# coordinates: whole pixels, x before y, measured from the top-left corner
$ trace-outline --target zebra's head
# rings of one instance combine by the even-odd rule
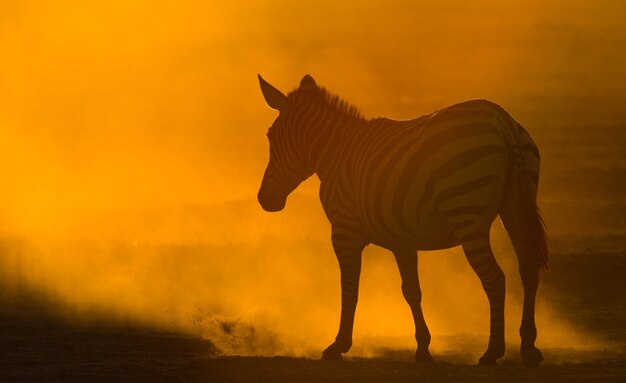
[[[305,159],[297,132],[291,121],[291,116],[297,114],[293,105],[289,102],[290,98],[268,83],[259,75],[258,77],[263,95],[269,107],[279,111],[279,115],[269,129],[267,135],[270,145],[270,158],[258,194],[258,200],[263,209],[269,212],[275,212],[283,209],[288,195],[302,182],[311,176],[315,172]],[[300,83],[300,89],[312,88],[317,86],[312,76],[306,75]]]

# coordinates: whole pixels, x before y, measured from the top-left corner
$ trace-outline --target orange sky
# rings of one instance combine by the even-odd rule
[[[571,2],[526,2],[515,5],[489,1],[475,3],[399,2],[395,6],[342,2],[291,3],[286,1],[254,2],[167,2],[156,7],[152,2],[109,2],[98,4],[80,2],[25,2],[2,2],[0,81],[3,177],[11,186],[0,191],[1,208],[11,225],[28,216],[50,213],[68,217],[57,209],[84,210],[195,203],[201,204],[248,198],[258,183],[267,155],[263,133],[275,115],[265,109],[254,78],[258,71],[287,92],[308,71],[322,83],[362,108],[365,115],[410,118],[458,100],[475,97],[494,98],[518,112],[529,114],[536,107],[528,100],[551,101],[560,96],[556,107],[563,108],[585,96],[610,98],[623,93],[624,83],[611,81],[623,72],[621,60],[612,59],[612,44],[624,43],[621,2],[604,2],[600,5],[565,5]]]

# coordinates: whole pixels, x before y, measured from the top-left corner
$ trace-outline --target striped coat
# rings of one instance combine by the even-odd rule
[[[504,275],[495,260],[489,244],[489,229],[495,218],[500,216],[510,236],[519,260],[525,295],[521,331],[521,355],[525,365],[538,365],[542,359],[541,352],[533,345],[536,337],[534,310],[539,268],[547,265],[547,251],[543,226],[536,203],[539,174],[539,151],[525,129],[499,106],[486,100],[467,101],[409,121],[398,121],[382,118],[367,120],[356,109],[319,86],[307,74],[298,88],[286,96],[259,77],[264,96],[269,106],[281,112],[268,132],[270,144],[270,160],[257,198],[266,211],[279,211],[285,206],[287,196],[304,180],[315,173],[320,179],[320,200],[332,227],[331,239],[341,270],[342,300],[341,322],[336,340],[322,353],[324,359],[337,359],[351,347],[354,316],[357,301],[362,249],[368,244],[375,244],[393,251],[402,277],[402,291],[413,313],[417,345],[416,362],[432,362],[428,349],[430,335],[421,308],[421,292],[418,279],[416,251],[450,248],[461,244],[470,264],[480,278],[490,303],[490,338],[487,350],[479,360],[480,364],[494,364],[504,353]]]

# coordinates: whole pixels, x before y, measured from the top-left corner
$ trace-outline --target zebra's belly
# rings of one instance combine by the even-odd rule
[[[416,224],[411,227],[407,227],[407,225],[394,225],[392,220],[381,220],[376,223],[365,223],[367,235],[370,242],[377,245],[390,250],[399,249],[426,250],[435,250],[449,248],[459,244],[445,217],[439,212],[432,210],[431,212],[423,214],[426,218],[423,223]],[[382,225],[381,222],[388,222]]]

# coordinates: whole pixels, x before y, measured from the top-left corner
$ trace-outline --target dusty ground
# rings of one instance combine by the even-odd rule
[[[19,297],[3,298],[0,320],[0,381],[216,381],[243,382],[254,381],[277,382],[312,381],[336,382],[357,381],[421,381],[425,382],[444,381],[518,382],[529,381],[593,381],[602,382],[626,380],[626,287],[622,279],[626,271],[626,255],[623,251],[596,253],[590,258],[592,248],[586,251],[553,254],[552,268],[559,271],[544,274],[542,293],[548,297],[555,296],[553,303],[575,323],[592,336],[606,340],[604,349],[581,351],[565,349],[544,349],[545,363],[538,369],[524,369],[513,350],[494,368],[476,367],[470,354],[435,354],[436,362],[433,366],[419,366],[411,363],[411,350],[382,350],[378,358],[354,358],[339,362],[326,362],[302,358],[221,356],[211,341],[125,324],[69,324],[49,313],[50,303],[26,291]],[[571,291],[567,299],[558,291]]]

